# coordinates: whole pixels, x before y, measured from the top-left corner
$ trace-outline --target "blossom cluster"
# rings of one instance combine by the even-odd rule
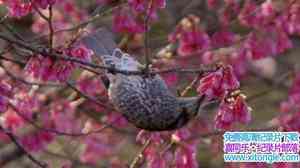
[[[289,91],[288,95],[288,99],[280,104],[280,109],[281,113],[278,118],[280,123],[280,124],[284,130],[289,131],[299,131],[300,129],[300,124],[299,117],[298,117],[300,114],[300,108],[299,104],[300,100],[300,76],[298,72]]]
[[[196,123],[187,128],[183,128],[174,132],[151,133],[144,131],[140,131],[137,137],[137,141],[144,144],[147,140],[151,141],[150,145],[146,148],[144,152],[144,156],[147,161],[147,166],[153,168],[158,168],[167,167],[171,165],[176,168],[196,168],[199,166],[197,160],[197,146],[198,140],[192,138],[192,134],[193,135],[191,131],[194,129],[206,130],[205,126],[198,124],[200,123]],[[168,150],[172,145],[176,149],[173,151]],[[169,146],[163,145],[167,142],[170,142]],[[191,141],[188,143],[184,142],[186,141]]]
[[[51,55],[44,55],[38,54],[40,55],[32,55],[25,68],[25,70],[35,78],[40,80],[47,81],[65,81],[67,80],[78,65],[70,61],[59,60],[54,57],[51,57]],[[67,56],[72,58],[76,58],[83,61],[87,62],[91,62],[91,57],[92,51],[79,44],[77,46],[65,49],[62,51],[56,51],[62,53]]]
[[[145,24],[146,20],[156,20],[158,16],[157,15],[158,9],[162,9],[165,8],[166,4],[166,0],[150,0],[152,1],[146,0],[128,0],[128,3],[129,7],[119,7],[114,13],[113,25],[116,32],[133,34],[136,33],[141,33],[145,31],[146,26]]]
[[[56,2],[56,0],[35,0],[27,2],[26,1],[18,0],[1,0],[0,3],[0,4],[2,3],[7,6],[9,14],[11,17],[15,17],[19,18],[28,15],[31,11],[32,13],[33,8],[37,7],[42,9],[46,9],[49,6],[51,6],[55,4]]]
[[[250,111],[248,106],[245,101],[245,97],[238,91],[240,84],[235,75],[231,66],[223,67],[221,66],[217,71],[210,73],[202,78],[200,81],[200,84],[197,90],[199,94],[204,94],[209,100],[216,99],[221,99],[221,104],[220,104],[218,112],[216,116],[216,128],[229,128],[235,122],[240,122],[245,124],[249,122],[251,118],[250,115]]]

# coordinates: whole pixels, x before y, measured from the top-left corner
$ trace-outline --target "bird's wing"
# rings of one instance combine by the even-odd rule
[[[140,67],[140,63],[128,54],[127,53],[123,53],[117,46],[117,45],[114,41],[113,34],[109,31],[103,28],[101,28],[94,32],[87,35],[87,36],[83,37],[81,41],[85,46],[93,51],[96,56],[100,58],[105,66],[113,67],[117,69],[130,71],[134,71],[138,70],[138,67]]]

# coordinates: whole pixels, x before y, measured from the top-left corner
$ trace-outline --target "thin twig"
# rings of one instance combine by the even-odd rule
[[[195,86],[200,79],[201,75],[197,75],[191,83],[186,87],[185,88],[180,94],[180,96],[185,96],[188,92],[190,90]]]
[[[21,36],[23,35],[21,35],[8,24],[4,22],[0,25],[4,25],[2,26],[11,34],[16,38],[23,41],[27,41]]]
[[[143,158],[143,153],[146,149],[151,143],[151,138],[147,139],[146,141],[140,150],[136,155],[130,165],[129,168],[136,168],[138,165],[139,160]]]
[[[144,46],[145,44],[144,48],[146,65],[145,69],[148,74],[149,70],[149,66],[151,63],[150,55],[148,47],[149,42],[148,38],[149,34],[149,29],[148,31],[149,26],[148,25],[152,7],[153,3],[153,0],[150,0],[148,6],[147,10],[146,11],[144,23],[145,25],[145,31]]]
[[[41,12],[37,6],[36,7],[35,3],[31,3],[33,4],[33,7],[35,10],[39,15],[40,16],[46,21],[48,21],[49,18]]]
[[[50,5],[48,9],[49,11],[49,16],[47,22],[48,20],[48,25],[50,33],[49,34],[49,47],[51,50],[52,52],[53,47],[54,31],[53,25],[52,22],[53,14],[52,5]]]

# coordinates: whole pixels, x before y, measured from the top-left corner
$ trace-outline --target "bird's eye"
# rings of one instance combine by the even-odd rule
[[[118,48],[114,50],[113,55],[114,56],[118,58],[121,58],[123,54],[123,52]]]

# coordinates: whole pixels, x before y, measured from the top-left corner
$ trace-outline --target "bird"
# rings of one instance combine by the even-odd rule
[[[107,87],[109,99],[117,110],[131,123],[138,128],[150,131],[166,131],[175,130],[181,128],[198,115],[201,111],[202,105],[205,104],[205,96],[183,97],[175,96],[168,87],[166,83],[159,74],[144,75],[138,74],[130,74],[122,73],[112,70],[113,69],[120,71],[140,71],[143,65],[140,63],[133,57],[119,49],[115,41],[111,32],[104,28],[100,28],[94,32],[88,34],[81,39],[83,45],[94,52],[94,55],[101,59],[103,66],[110,67],[105,73],[104,85]]]

